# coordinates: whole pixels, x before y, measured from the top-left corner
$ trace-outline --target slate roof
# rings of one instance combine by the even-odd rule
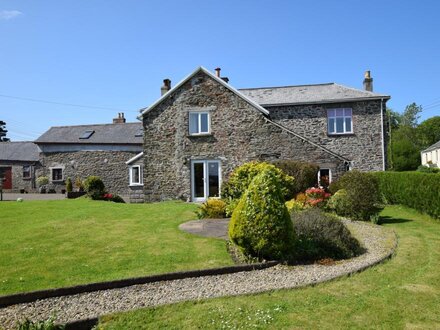
[[[250,98],[262,106],[296,104],[303,104],[332,103],[352,101],[358,101],[362,99],[389,99],[390,96],[357,89],[348,87],[334,83],[324,83],[326,84],[305,85],[276,87],[254,88],[238,89],[241,93]]]
[[[108,124],[68,126],[58,126],[52,127],[38,138],[34,143],[41,144],[111,144],[113,145],[118,144],[143,145],[143,140],[142,123],[138,122],[132,123]],[[87,131],[93,131],[93,134],[89,138],[83,139],[79,139]]]
[[[0,142],[0,161],[18,161],[35,162],[39,161],[39,157],[40,149],[35,143],[31,142]]]
[[[434,144],[430,146],[426,149],[421,152],[428,152],[433,150],[440,149],[440,141],[439,141]]]

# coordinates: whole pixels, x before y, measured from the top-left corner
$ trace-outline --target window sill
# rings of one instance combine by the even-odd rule
[[[327,135],[331,137],[332,136],[353,136],[355,135],[354,132],[351,132],[347,133],[327,133]]]
[[[23,177],[22,180],[28,181],[32,179],[31,177]]]
[[[144,186],[144,184],[138,183],[132,183],[134,184],[129,184],[129,187],[137,187]]]
[[[204,133],[200,134],[188,134],[187,137],[201,137],[212,136],[212,133]]]
[[[62,180],[53,180],[49,182],[51,183],[64,183],[64,182],[63,178]]]

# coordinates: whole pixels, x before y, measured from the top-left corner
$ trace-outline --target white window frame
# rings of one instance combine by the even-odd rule
[[[318,171],[318,176],[317,174],[318,182],[318,186],[321,181],[321,170],[328,170],[329,172],[329,185],[332,181],[332,172],[330,168],[320,168]]]
[[[190,111],[188,115],[188,129],[189,135],[193,136],[202,135],[206,135],[211,134],[211,117],[210,112],[206,111]],[[198,118],[198,125],[197,132],[193,133],[190,132],[191,122],[191,116],[195,114],[197,114]],[[207,116],[207,124],[208,128],[206,132],[204,130],[202,133],[202,123],[201,118],[205,113]]]
[[[51,167],[50,170],[50,182],[63,182],[64,180],[64,168],[62,167]],[[54,180],[53,178],[53,174],[54,170],[61,170],[61,179]]]
[[[191,198],[193,202],[204,202],[208,200],[208,198],[221,199],[222,180],[222,176],[221,161],[219,160],[192,160],[191,163]],[[209,163],[217,163],[219,172],[219,197],[209,197],[209,183],[206,182],[209,180],[209,171],[208,167]],[[194,169],[194,164],[199,163],[203,164],[203,168],[204,178],[203,177],[204,185],[204,197],[195,197],[194,174],[195,176]]]
[[[22,168],[22,178],[25,180],[31,179],[32,177],[32,165],[24,165]],[[30,174],[27,176],[23,175],[25,174],[25,171],[24,170],[27,166],[28,170],[26,173]]]
[[[330,108],[332,109],[327,109],[327,131],[329,135],[336,135],[353,134],[353,112],[352,108]],[[341,132],[337,132],[337,118],[343,118],[343,131]],[[349,132],[346,128],[346,118],[350,118],[351,124],[351,129]],[[330,126],[330,119],[334,119],[333,130],[335,131],[331,132],[330,127]],[[337,116],[336,114],[338,110],[342,110],[343,111],[343,115],[341,116]],[[346,111],[347,111],[349,110],[351,114],[350,115],[346,115]]]
[[[143,166],[141,165],[133,165],[129,167],[129,186],[142,186],[143,184]],[[138,168],[139,172],[139,182],[133,182],[133,170],[134,168]]]

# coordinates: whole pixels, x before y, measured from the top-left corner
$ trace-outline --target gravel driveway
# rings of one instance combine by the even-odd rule
[[[331,265],[320,265],[316,264],[299,266],[289,266],[279,265],[268,269],[215,276],[208,276],[145,284],[116,289],[99,291],[69,296],[50,298],[30,303],[15,305],[0,309],[0,325],[9,329],[18,321],[27,317],[34,320],[45,319],[55,313],[57,322],[64,323],[70,321],[94,317],[115,312],[184,301],[245,294],[288,288],[295,288],[326,281],[362,270],[391,256],[397,244],[397,239],[395,233],[382,227],[372,225],[368,223],[344,221],[348,227],[361,242],[367,250],[363,255]]]

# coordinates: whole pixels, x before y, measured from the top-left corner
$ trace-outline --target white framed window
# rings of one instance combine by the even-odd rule
[[[328,134],[349,134],[353,133],[352,116],[352,108],[339,108],[335,109],[327,109],[328,129]]]
[[[209,134],[210,132],[210,113],[208,112],[189,112],[189,134],[192,135],[198,135]]]
[[[332,181],[332,174],[331,169],[325,168],[321,168],[323,169],[319,169],[318,174],[318,182],[319,186],[323,186],[328,187],[328,186]]]
[[[129,167],[129,182],[130,186],[143,185],[143,175],[142,166],[140,165],[134,165]]]
[[[30,165],[26,165],[24,166],[23,167],[23,179],[30,179],[31,177],[31,167]]]
[[[64,180],[63,173],[63,168],[58,167],[56,168],[50,168],[51,174],[51,181],[53,182],[62,181]]]

